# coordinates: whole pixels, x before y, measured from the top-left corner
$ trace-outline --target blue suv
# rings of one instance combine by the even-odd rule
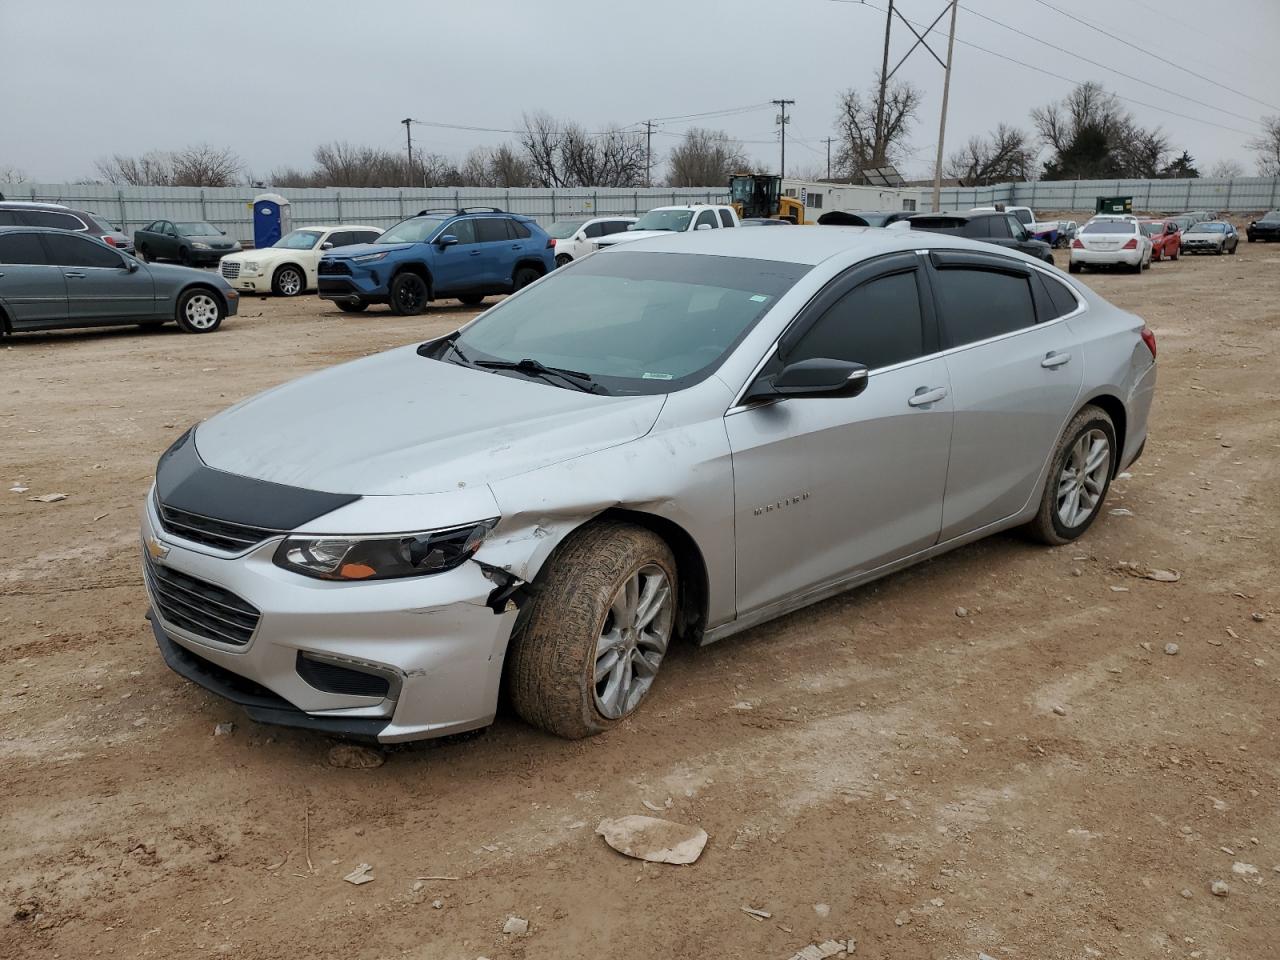
[[[421,314],[432,299],[455,298],[468,305],[478,304],[486,295],[507,294],[524,287],[555,268],[553,240],[532,219],[487,207],[456,210],[425,210],[385,231],[374,243],[345,246],[324,255],[318,265],[318,296],[335,302],[343,311],[362,311],[371,303],[387,303],[395,315]]]

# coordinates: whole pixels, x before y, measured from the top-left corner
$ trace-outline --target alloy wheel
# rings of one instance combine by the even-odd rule
[[[197,293],[188,300],[184,308],[184,315],[191,327],[201,330],[208,330],[217,324],[219,317],[219,308],[212,296],[202,293]]]
[[[292,268],[285,268],[278,276],[278,286],[281,294],[291,297],[300,294],[303,288],[303,281],[298,271]]]
[[[674,620],[673,592],[665,570],[655,564],[648,564],[629,576],[618,589],[612,601],[596,645],[594,697],[597,708],[606,718],[617,719],[630,713],[649,691],[667,649]]]
[[[1097,508],[1105,490],[1110,466],[1111,452],[1109,440],[1101,429],[1093,428],[1082,434],[1073,446],[1064,463],[1057,490],[1057,513],[1062,524],[1068,528],[1075,528],[1086,522]]]

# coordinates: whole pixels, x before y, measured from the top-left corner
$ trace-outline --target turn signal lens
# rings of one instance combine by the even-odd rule
[[[1136,238],[1132,238],[1123,245],[1122,249],[1129,250],[1137,249],[1138,244]]]
[[[497,522],[497,517],[482,522],[427,532],[374,537],[294,536],[284,539],[272,559],[277,566],[320,579],[346,581],[389,579],[427,575],[454,569],[473,556]]]
[[[1071,245],[1073,249],[1084,249],[1084,243],[1079,239],[1074,239]]]
[[[1149,350],[1154,361],[1157,355],[1157,345],[1155,336],[1152,330],[1144,325],[1140,332],[1141,338]]]

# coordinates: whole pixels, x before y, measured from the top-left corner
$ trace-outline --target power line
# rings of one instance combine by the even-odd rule
[[[1000,27],[1081,61],[1111,72],[1132,81],[1143,84],[1163,92],[1171,92],[1167,88],[1140,77],[1129,74],[1092,59],[1082,54],[1069,50],[981,13],[967,5],[963,8],[971,15],[987,21]],[[1247,122],[1262,125],[1257,118],[1245,116],[1183,94],[1176,94],[1180,99]]]
[[[956,43],[979,51],[1002,60],[1074,85],[1079,85],[1081,81],[1017,59],[956,36]],[[1211,126],[1248,137],[1256,136],[1255,132],[1242,130],[1207,120],[1180,113],[1163,107],[1120,94],[1113,94],[1117,99],[1196,123]],[[829,2],[845,3],[885,12],[884,8],[862,0],[829,0]],[[924,26],[917,22],[911,21],[916,26]]]
[[[1147,56],[1157,59],[1163,64],[1167,64],[1169,60],[1164,56],[1146,49],[1116,34],[1052,5],[1045,0],[1033,0],[1042,6],[1089,29],[1108,37]],[[1182,70],[1192,76],[1273,110],[1280,110],[1279,107],[1228,86],[1182,66]]]

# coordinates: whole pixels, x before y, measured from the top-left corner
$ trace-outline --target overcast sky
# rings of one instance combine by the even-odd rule
[[[233,147],[259,179],[275,166],[307,166],[315,144],[338,139],[403,149],[402,117],[492,128],[516,128],[523,111],[543,109],[598,130],[600,125],[758,105],[778,96],[795,100],[787,154],[788,173],[823,166],[840,90],[869,86],[880,61],[886,0],[864,4],[826,0],[500,0],[333,2],[317,0],[219,0],[203,3],[168,0],[0,0],[0,169],[15,166],[37,181],[60,181],[92,176],[94,158],[206,142]],[[1129,103],[1141,123],[1162,126],[1176,148],[1189,148],[1203,172],[1220,159],[1238,158],[1252,175],[1255,162],[1245,145],[1260,116],[1280,112],[1260,103],[1280,104],[1276,52],[1280,47],[1280,2],[1272,0],[962,0],[956,37],[1076,81],[1096,79],[1118,94],[1197,119],[1188,119]],[[946,140],[948,151],[1001,120],[1029,127],[1028,110],[1068,93],[1071,84],[958,43]],[[899,73],[926,91],[904,173],[931,174],[942,88],[942,68],[920,49]],[[751,154],[777,167],[775,109],[767,107],[703,123],[748,141]],[[499,143],[506,135],[416,126],[414,148],[461,156],[471,145]],[[944,8],[945,0],[896,0],[906,17],[927,23]],[[1164,63],[1062,16],[1061,10],[1169,59]],[[664,154],[689,121],[664,123],[654,149]],[[895,25],[892,63],[915,39],[899,24]],[[1165,88],[1161,91],[1079,60],[1074,53]],[[1069,54],[1016,34],[998,23],[1051,42]],[[1233,93],[1187,73],[1187,68],[1239,92]],[[945,57],[945,36],[932,38]]]

